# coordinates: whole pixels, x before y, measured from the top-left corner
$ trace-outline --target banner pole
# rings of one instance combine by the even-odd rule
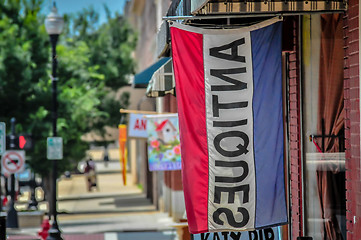
[[[170,114],[170,112],[165,112],[161,113],[154,111],[150,111],[136,110],[120,109],[120,113],[126,113],[141,114]]]

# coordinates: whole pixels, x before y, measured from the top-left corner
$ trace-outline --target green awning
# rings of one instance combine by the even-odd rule
[[[168,61],[172,58],[169,57],[165,57],[160,59],[159,60],[149,67],[141,72],[135,75],[134,80],[132,86],[135,88],[147,88],[148,85],[154,73]]]
[[[154,73],[148,85],[146,93],[147,97],[161,97],[166,95],[169,94],[175,95],[175,82],[173,72],[173,67],[172,58],[168,58],[170,59],[162,66],[156,71]]]

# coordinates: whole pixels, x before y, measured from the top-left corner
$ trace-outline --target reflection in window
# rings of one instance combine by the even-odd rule
[[[338,14],[317,15],[303,17],[303,60],[302,64],[304,88],[303,115],[304,159],[304,183],[305,205],[306,234],[314,239],[346,240],[345,199],[345,178],[344,131],[343,79],[343,47],[342,24],[342,15]]]

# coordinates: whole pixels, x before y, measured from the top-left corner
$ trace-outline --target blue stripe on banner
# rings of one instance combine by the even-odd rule
[[[253,108],[254,122],[254,149],[256,173],[256,184],[257,188],[256,201],[256,218],[255,227],[258,228],[287,222],[287,215],[285,199],[284,174],[283,149],[283,129],[282,106],[282,78],[281,51],[282,21],[267,27],[251,32],[254,82]]]

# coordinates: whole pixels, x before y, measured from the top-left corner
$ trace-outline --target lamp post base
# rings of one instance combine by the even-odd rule
[[[18,215],[16,209],[14,208],[14,204],[12,199],[12,203],[9,210],[7,214],[6,225],[7,228],[19,228],[18,221]]]
[[[61,231],[59,229],[57,224],[55,223],[53,223],[52,227],[49,229],[48,234],[48,238],[47,236],[46,240],[63,240],[63,238],[61,236]]]

